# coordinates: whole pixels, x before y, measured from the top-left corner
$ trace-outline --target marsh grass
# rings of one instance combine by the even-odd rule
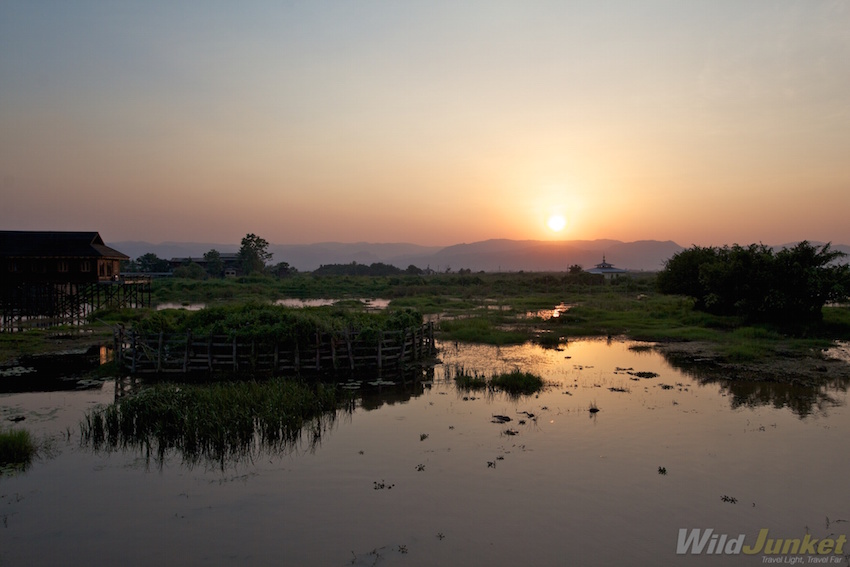
[[[509,372],[495,375],[491,380],[492,386],[513,396],[532,395],[542,390],[545,384],[542,378],[531,373],[516,370]]]
[[[497,345],[520,344],[532,339],[534,335],[533,327],[529,325],[523,326],[515,326],[516,322],[512,319],[508,319],[514,326],[504,327],[506,320],[503,316],[484,314],[486,315],[465,317],[440,321],[439,330],[441,338],[446,340]]]
[[[33,438],[29,431],[21,429],[9,429],[0,431],[0,469],[24,470],[29,467],[36,455],[38,450],[38,445]]]
[[[264,382],[223,382],[206,385],[157,384],[108,406],[88,412],[80,426],[82,442],[97,451],[110,451],[130,448],[140,450],[149,464],[152,458],[162,466],[170,452],[178,452],[186,464],[214,463],[223,469],[244,460],[251,460],[262,451],[281,453],[296,447],[305,431],[308,435],[307,443],[312,450],[317,446],[323,434],[334,421],[338,410],[350,406],[334,386],[319,383],[310,385],[294,380],[276,379]]]
[[[752,327],[736,317],[711,315],[694,309],[693,299],[656,293],[654,274],[631,277],[622,282],[590,283],[558,273],[482,273],[384,276],[319,276],[299,274],[284,278],[260,277],[203,281],[174,278],[153,281],[154,302],[203,302],[215,307],[205,321],[192,320],[186,310],[128,310],[99,312],[98,317],[109,324],[146,327],[152,330],[191,327],[195,334],[218,324],[224,335],[236,332],[267,336],[271,334],[287,337],[296,334],[296,326],[313,332],[325,329],[326,313],[343,311],[342,307],[324,308],[324,313],[307,308],[298,316],[271,314],[250,322],[236,312],[247,304],[269,303],[280,298],[331,298],[336,299],[374,297],[390,299],[390,310],[409,310],[430,316],[437,321],[437,339],[497,345],[519,344],[534,340],[545,346],[556,346],[563,339],[593,336],[620,336],[642,341],[701,341],[722,358],[742,362],[792,353],[802,356],[830,346],[832,340],[850,340],[850,306],[824,306],[822,323],[812,324],[789,338],[766,327]],[[0,360],[23,353],[55,348],[42,330],[23,333],[0,333]],[[527,313],[551,308],[563,302],[572,305],[562,316],[544,321]],[[364,323],[367,329],[381,327],[376,321],[363,323],[353,306],[344,310],[350,313],[330,324],[333,328],[349,324],[344,317],[355,318],[353,327]]]
[[[545,384],[542,377],[516,369],[512,371],[495,374],[489,378],[461,367],[455,367],[453,379],[458,390],[465,392],[486,390],[491,393],[497,391],[502,391],[512,397],[516,397],[535,394],[544,388]],[[452,370],[447,370],[447,374],[451,374]]]
[[[453,367],[446,367],[446,378],[453,380],[457,388],[461,391],[465,392],[486,390],[487,386],[487,380],[484,376],[480,375],[476,372],[470,371],[461,366],[455,366]]]

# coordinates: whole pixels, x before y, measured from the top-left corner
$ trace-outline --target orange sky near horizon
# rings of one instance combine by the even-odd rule
[[[119,5],[88,2],[46,4],[9,0],[0,9],[0,230],[98,230],[106,240],[237,242],[249,231],[277,244],[369,241],[447,245],[493,238],[671,240],[681,245],[782,244],[804,239],[850,245],[850,159],[850,3],[822,1],[688,2],[328,2],[322,3],[132,2]],[[553,231],[547,222],[555,214],[564,218],[564,229]]]

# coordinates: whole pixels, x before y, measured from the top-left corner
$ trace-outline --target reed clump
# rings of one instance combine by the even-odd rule
[[[457,388],[464,392],[486,390],[490,392],[501,391],[511,396],[519,396],[535,394],[544,388],[546,382],[539,376],[516,369],[512,371],[495,374],[489,378],[461,367],[456,367],[454,371],[453,379]]]
[[[308,443],[312,449],[320,442],[322,435],[336,418],[336,413],[347,401],[334,386],[320,383],[308,385],[303,382],[279,378],[267,381],[225,382],[203,385],[160,383],[111,405],[93,410],[86,415],[81,425],[82,441],[97,450],[140,449],[148,459],[153,458],[162,465],[170,452],[182,454],[184,462],[193,465],[202,462],[217,463],[223,470],[228,464],[252,458],[261,451],[283,452],[296,446],[305,430],[309,432]]]
[[[37,454],[38,446],[29,431],[21,429],[9,429],[0,431],[0,468],[27,469]]]
[[[486,389],[488,384],[486,378],[480,375],[476,372],[471,372],[461,367],[457,367],[455,370],[453,379],[457,388],[462,391],[468,392],[471,391],[477,391]]]
[[[491,385],[495,388],[514,396],[527,395],[532,395],[542,390],[545,384],[541,377],[531,373],[518,370],[513,371],[496,375],[491,379]]]

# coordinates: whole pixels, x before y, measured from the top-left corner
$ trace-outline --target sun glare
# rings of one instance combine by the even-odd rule
[[[555,232],[559,232],[565,228],[566,224],[566,220],[563,216],[555,214],[549,217],[547,224],[550,229]]]

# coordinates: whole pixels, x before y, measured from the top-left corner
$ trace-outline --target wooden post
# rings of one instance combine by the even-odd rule
[[[190,329],[187,333],[186,345],[183,368],[183,373],[187,373],[188,371],[190,351],[192,340],[192,334]]]
[[[157,368],[157,373],[161,372],[162,362],[163,346],[164,338],[164,334],[161,330],[159,334],[158,345]]]
[[[114,350],[117,363],[118,367],[121,368],[123,367],[123,336],[120,335],[121,331],[120,327],[114,331]]]
[[[316,371],[320,371],[321,347],[321,338],[320,333],[318,327],[316,330]]]
[[[211,374],[213,371],[213,336],[211,333],[208,340],[208,367]]]
[[[136,349],[137,343],[137,334],[134,329],[131,333],[131,338],[132,342],[131,346],[132,352],[132,356],[131,373],[135,375],[136,369],[137,353]]]
[[[400,364],[403,368],[406,362],[405,358],[406,354],[407,342],[407,329],[404,329],[401,333],[401,339],[402,345],[400,357]]]
[[[355,363],[353,349],[352,341],[350,336],[350,332],[347,327],[345,331],[345,336],[350,364],[352,372],[355,368]]]
[[[383,335],[383,331],[379,331],[379,335],[377,355],[377,361],[378,369],[382,369],[382,351]]]
[[[294,357],[295,355],[295,368],[296,372],[300,372],[300,357],[299,344],[296,338]]]
[[[279,370],[279,341],[275,340],[273,366],[274,364],[273,374],[277,374]]]
[[[232,347],[233,365],[233,371],[236,372],[238,371],[237,344],[237,340],[235,336],[233,339]]]

